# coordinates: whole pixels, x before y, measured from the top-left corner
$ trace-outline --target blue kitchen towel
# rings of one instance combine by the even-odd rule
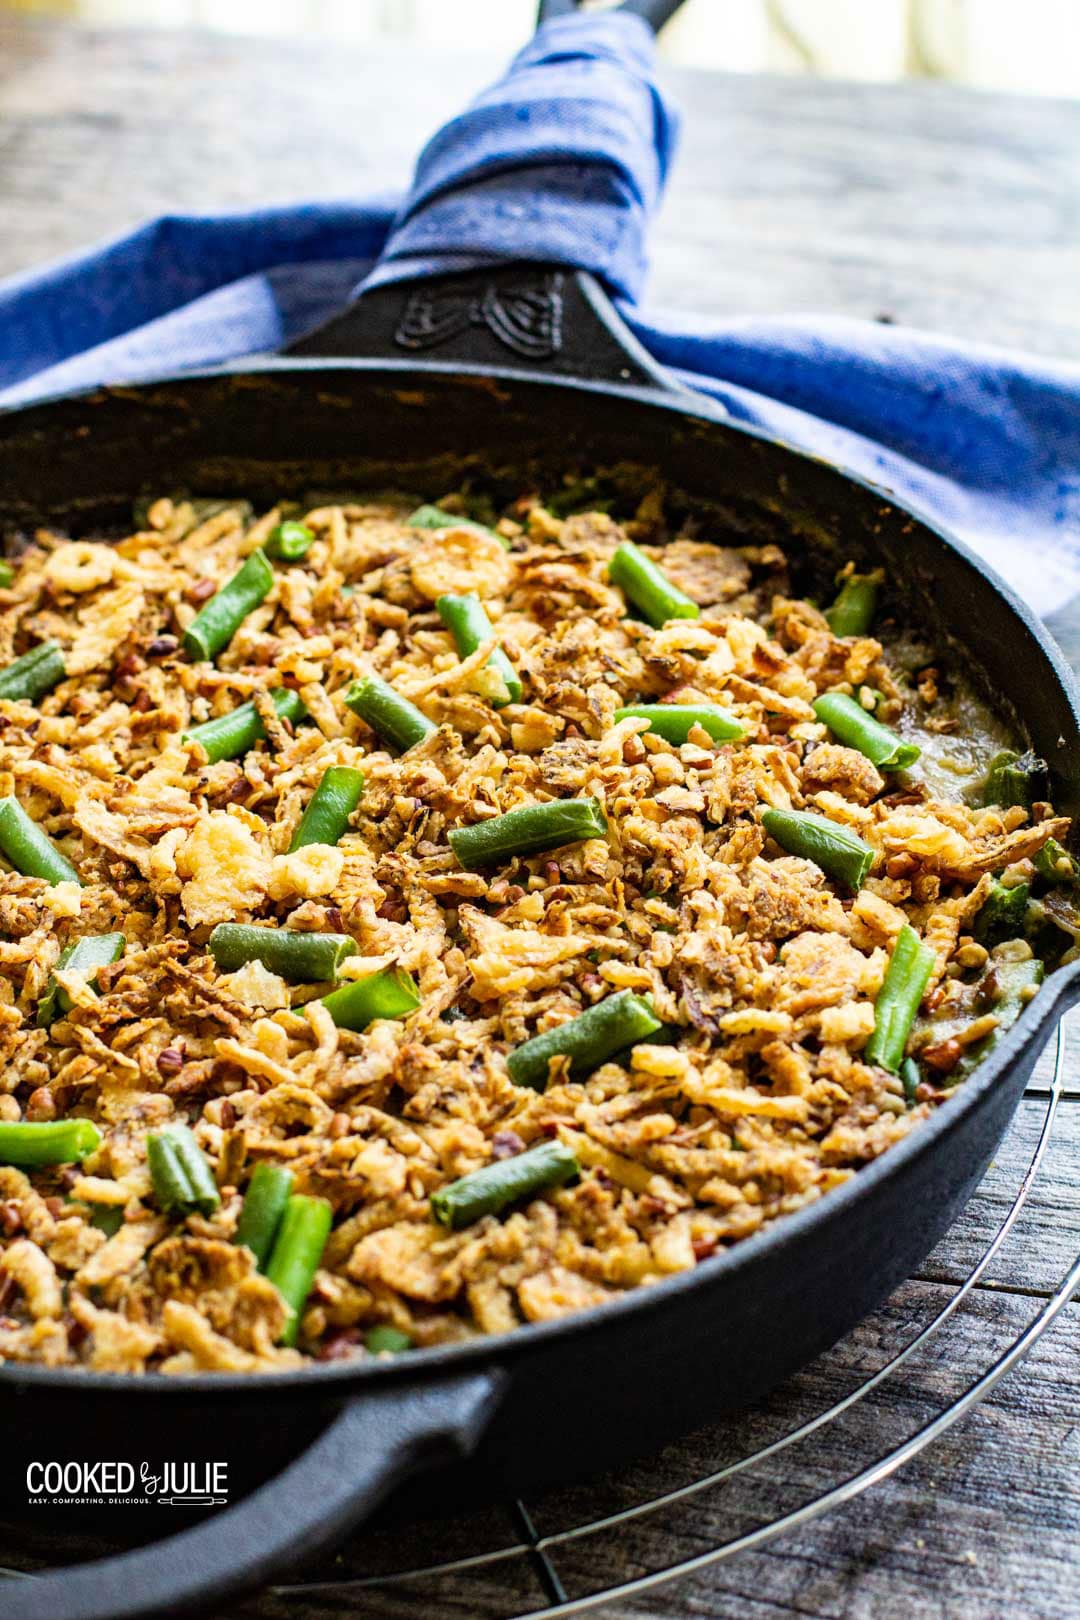
[[[654,78],[653,45],[643,24],[621,13],[556,18],[544,25],[504,77],[429,142],[406,200],[315,202],[224,216],[163,218],[87,254],[0,284],[0,403],[10,405],[103,381],[134,381],[182,367],[230,362],[277,349],[341,308],[359,285],[527,258],[589,268],[604,281],[636,335],[681,381],[719,401],[731,417],[815,453],[891,491],[967,541],[1041,612],[1058,607],[1080,590],[1080,367],[857,320],[807,316],[703,321],[689,313],[646,313],[635,305],[643,277],[646,226],[661,194],[675,143],[675,119]]]

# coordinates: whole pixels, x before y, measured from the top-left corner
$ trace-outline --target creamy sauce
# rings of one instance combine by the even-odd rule
[[[1015,731],[998,715],[992,712],[958,676],[952,663],[940,665],[949,681],[933,711],[935,721],[947,719],[954,723],[951,730],[930,730],[921,721],[923,706],[915,693],[914,673],[936,661],[930,649],[905,637],[886,643],[887,654],[897,671],[907,673],[911,683],[910,699],[894,728],[907,740],[915,742],[922,751],[919,760],[904,775],[906,780],[923,785],[931,796],[949,800],[960,798],[968,801],[981,785],[993,756],[1003,749],[1018,747]]]

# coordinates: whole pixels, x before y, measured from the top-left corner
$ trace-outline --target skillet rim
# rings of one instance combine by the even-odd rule
[[[904,1166],[933,1150],[1033,1044],[1044,1045],[1071,1003],[1080,997],[1080,962],[1055,969],[1001,1044],[933,1115],[839,1187],[688,1270],[571,1315],[456,1344],[420,1349],[389,1360],[313,1363],[294,1370],[266,1373],[129,1374],[0,1361],[0,1388],[151,1396],[256,1399],[260,1393],[300,1392],[312,1399],[338,1392],[344,1397],[366,1386],[411,1385],[488,1366],[540,1350],[550,1337],[586,1336],[601,1323],[611,1326],[622,1318],[664,1308],[669,1298],[719,1284],[721,1278],[750,1265],[866,1196]],[[190,382],[260,379],[280,374],[386,373],[416,379],[519,384],[611,397],[721,427],[826,470],[912,519],[983,578],[1037,644],[1064,695],[1080,738],[1080,683],[1047,627],[1004,579],[947,527],[930,518],[919,506],[843,466],[734,419],[724,406],[673,381],[671,387],[612,384],[480,364],[364,358],[266,356],[246,359],[242,364],[199,368],[132,381],[64,391],[0,407],[0,431],[15,418],[55,405],[103,401]],[[949,632],[962,648],[966,639],[949,625]]]

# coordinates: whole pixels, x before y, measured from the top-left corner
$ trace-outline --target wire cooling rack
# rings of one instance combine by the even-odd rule
[[[1026,1207],[1053,1145],[1063,1091],[1065,1034],[1059,1026],[1050,1084],[1027,1090],[1024,1107],[1037,1113],[1034,1139],[1011,1167],[1004,1189],[996,1166],[989,1176],[1004,1213],[994,1232],[966,1256],[970,1267],[960,1283],[917,1278],[812,1369],[793,1423],[790,1390],[760,1410],[673,1447],[685,1478],[672,1477],[671,1462],[661,1459],[608,1480],[453,1522],[450,1557],[428,1525],[361,1535],[334,1561],[334,1572],[275,1588],[267,1597],[276,1612],[302,1609],[305,1616],[362,1611],[366,1617],[467,1614],[471,1620],[552,1620],[625,1600],[768,1543],[864,1493],[916,1457],[982,1400],[1030,1351],[1080,1286],[1080,1258],[1036,1296],[994,1287],[994,1273]]]

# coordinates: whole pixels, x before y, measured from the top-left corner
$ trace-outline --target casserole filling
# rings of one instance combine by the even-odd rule
[[[583,1309],[697,1265],[849,1179],[947,1101],[1037,993],[1044,964],[1076,949],[1080,923],[1067,820],[1052,812],[1044,763],[1018,748],[951,669],[903,632],[884,580],[846,567],[821,606],[799,597],[777,546],[729,546],[705,524],[668,524],[659,491],[621,522],[601,510],[563,514],[566,491],[549,502],[525,495],[500,512],[454,495],[435,507],[380,494],[253,512],[243,503],[156,499],[122,542],[88,543],[39,532],[0,584],[0,1357],[113,1371],[269,1370],[456,1341]]]

